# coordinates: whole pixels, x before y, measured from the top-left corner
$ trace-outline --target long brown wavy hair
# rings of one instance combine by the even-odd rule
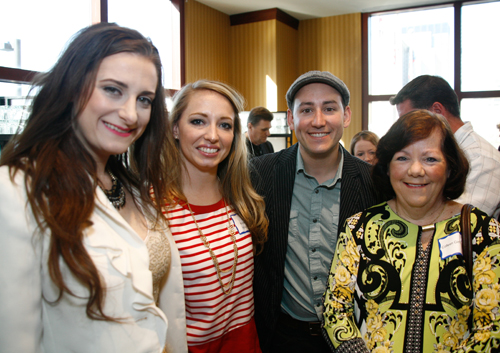
[[[92,225],[90,219],[95,207],[97,180],[96,163],[75,133],[76,120],[87,104],[93,91],[98,69],[103,59],[114,54],[127,52],[143,56],[155,65],[158,80],[149,123],[141,137],[135,141],[127,153],[110,157],[107,166],[123,183],[133,196],[132,190],[138,190],[140,196],[132,201],[136,203],[141,202],[144,206],[145,216],[152,221],[155,228],[163,227],[165,223],[160,207],[152,202],[149,193],[151,187],[154,191],[156,200],[165,197],[165,185],[162,181],[166,176],[166,131],[169,131],[163,88],[161,83],[162,69],[157,49],[137,31],[106,22],[84,28],[77,34],[49,73],[39,75],[35,80],[34,87],[39,87],[39,91],[32,103],[31,112],[24,130],[13,138],[2,151],[0,164],[9,166],[12,181],[18,170],[22,170],[29,205],[40,230],[49,233],[51,238],[48,262],[51,279],[60,290],[57,302],[61,299],[64,293],[73,294],[64,281],[59,262],[62,257],[72,273],[90,292],[85,312],[89,318],[97,320],[117,320],[103,313],[103,303],[106,291],[96,268],[83,243],[86,228]]]
[[[193,94],[198,91],[207,90],[215,92],[223,96],[230,102],[235,114],[234,129],[234,138],[228,155],[218,166],[217,174],[221,182],[221,190],[223,198],[229,201],[237,213],[244,221],[251,233],[255,252],[260,254],[267,239],[268,220],[265,214],[265,204],[263,199],[254,189],[250,181],[246,147],[242,133],[241,121],[238,113],[244,109],[244,99],[235,89],[223,83],[214,81],[202,80],[185,85],[173,98],[173,106],[169,117],[170,127],[176,126],[188,105]],[[168,140],[175,141],[175,147],[169,150],[170,158],[169,168],[171,172],[165,182],[170,195],[166,200],[166,204],[174,204],[177,199],[187,201],[182,191],[182,172],[186,170],[181,155],[179,144],[174,138],[172,128],[167,133]]]

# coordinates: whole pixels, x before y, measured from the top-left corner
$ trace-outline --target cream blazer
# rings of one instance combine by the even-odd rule
[[[95,210],[91,217],[93,225],[85,231],[84,245],[97,268],[106,287],[104,311],[107,315],[123,319],[121,323],[92,320],[87,317],[85,310],[87,291],[72,275],[62,260],[61,267],[64,281],[76,296],[65,294],[57,304],[53,303],[59,294],[50,277],[47,264],[50,235],[38,232],[32,212],[27,205],[23,172],[18,172],[12,184],[7,166],[0,169],[0,352],[45,352],[49,353],[68,352],[162,352],[164,345],[176,346],[171,342],[166,343],[168,322],[165,314],[155,305],[152,292],[152,275],[149,269],[149,256],[146,244],[110,204],[102,191],[98,190]],[[182,328],[177,328],[182,323],[185,331],[184,298],[182,286],[182,274],[175,268],[181,264],[178,254],[172,257],[172,267],[164,287],[163,297],[168,298],[168,291],[172,292],[170,304],[181,304],[181,308],[166,310],[170,314],[179,316],[172,319],[172,334],[182,335]],[[171,236],[167,235],[172,249],[176,249]],[[183,335],[177,345],[182,348]],[[187,352],[187,343],[186,350],[180,349],[172,352]]]

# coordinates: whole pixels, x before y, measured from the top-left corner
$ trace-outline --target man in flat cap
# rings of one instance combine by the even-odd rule
[[[322,296],[326,288],[328,273],[334,253],[339,231],[347,218],[375,203],[369,165],[349,154],[339,143],[344,129],[348,127],[351,119],[349,103],[350,93],[344,82],[329,72],[311,71],[299,77],[291,86],[286,95],[288,107],[287,120],[290,127],[295,133],[298,143],[287,149],[252,159],[252,180],[258,193],[264,197],[269,224],[268,240],[262,253],[256,256],[254,286],[255,316],[262,352],[330,352],[328,344],[322,336],[321,327],[323,308]]]

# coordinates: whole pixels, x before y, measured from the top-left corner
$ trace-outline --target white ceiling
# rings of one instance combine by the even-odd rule
[[[371,12],[423,5],[437,4],[447,0],[346,0],[195,0],[201,3],[229,15],[237,14],[273,8],[279,8],[297,19],[301,20],[362,12]]]

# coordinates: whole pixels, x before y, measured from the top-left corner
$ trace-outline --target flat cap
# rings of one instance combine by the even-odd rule
[[[305,73],[296,79],[287,92],[286,96],[288,108],[292,109],[295,96],[300,89],[306,85],[313,83],[322,83],[326,84],[330,86],[339,92],[342,98],[342,102],[345,108],[349,105],[350,97],[350,93],[347,87],[344,82],[334,75],[327,71],[310,71]]]

